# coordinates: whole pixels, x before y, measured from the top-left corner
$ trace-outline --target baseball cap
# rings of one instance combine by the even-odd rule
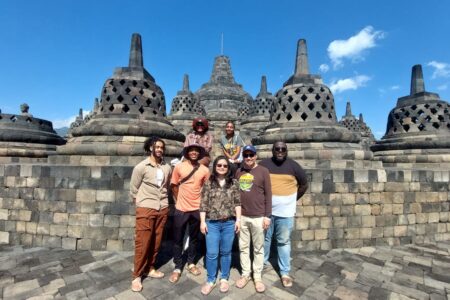
[[[256,154],[257,153],[256,148],[252,145],[247,145],[243,148],[242,152],[249,151],[250,151]]]

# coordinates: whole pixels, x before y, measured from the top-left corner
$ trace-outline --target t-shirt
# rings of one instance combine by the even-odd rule
[[[269,171],[263,166],[258,165],[252,169],[246,169],[244,165],[236,171],[235,177],[238,181],[240,190],[242,215],[252,217],[261,217],[263,216],[270,217],[272,212],[272,197],[270,177]]]
[[[178,210],[186,212],[191,211],[198,210],[200,206],[201,194],[202,188],[205,182],[209,179],[210,173],[208,168],[201,164],[198,169],[187,181],[186,181],[179,186],[177,201],[175,206]],[[177,184],[183,179],[189,175],[194,168],[190,162],[191,161],[186,160],[176,165],[173,171],[171,180],[171,184]]]
[[[261,161],[260,164],[268,169],[270,173],[272,192],[272,215],[280,217],[293,217],[296,212],[296,202],[305,192],[308,186],[307,177],[305,172],[298,163],[293,160],[288,158],[283,162],[281,164],[276,162],[272,158],[268,158]]]
[[[235,133],[232,138],[229,139],[224,135],[221,136],[221,141],[220,141],[223,151],[226,152],[232,157],[237,153],[238,147],[242,148],[245,145],[240,135]]]
[[[213,138],[213,137],[210,132],[206,132],[203,134],[199,134],[195,132],[192,132],[187,135],[184,143],[184,147],[186,147],[190,145],[195,143],[201,145],[205,150],[208,155],[212,148]]]

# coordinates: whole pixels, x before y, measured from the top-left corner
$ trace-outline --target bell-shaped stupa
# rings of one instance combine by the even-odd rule
[[[143,143],[148,136],[158,136],[166,140],[166,156],[177,155],[181,149],[184,136],[174,128],[172,124],[166,119],[166,110],[164,94],[161,88],[156,84],[155,80],[144,67],[142,49],[141,36],[135,32],[132,36],[129,63],[129,67],[121,67],[116,69],[113,76],[106,80],[101,92],[101,100],[95,104],[95,113],[91,115],[87,121],[79,122],[78,126],[73,126],[70,132],[71,137],[66,145],[58,148],[58,153],[64,155],[95,155],[118,156],[131,156],[143,154]]]
[[[338,123],[342,125],[348,129],[353,132],[359,133],[361,136],[360,144],[367,150],[370,150],[370,146],[375,143],[375,139],[369,126],[364,122],[362,114],[359,115],[359,118],[356,118],[352,113],[350,102],[347,102],[346,107],[346,113]]]
[[[307,48],[305,39],[300,39],[297,45],[295,72],[284,84],[282,88],[277,92],[272,117],[273,124],[268,126],[261,136],[255,137],[252,141],[260,150],[259,156],[266,157],[271,155],[271,147],[274,142],[282,140],[289,144],[290,157],[302,160],[303,164],[310,167],[371,167],[372,152],[363,149],[359,142],[361,138],[360,134],[349,130],[337,122],[333,95],[329,88],[323,83],[320,75],[313,75],[309,73]]]
[[[56,154],[56,147],[65,143],[65,140],[56,133],[53,128],[52,122],[46,120],[33,117],[29,112],[29,105],[25,103],[20,105],[21,113],[17,114],[0,113],[0,162],[15,162],[38,161],[43,160],[50,155]]]
[[[370,148],[375,152],[375,159],[380,160],[387,166],[418,167],[437,167],[450,168],[450,106],[448,102],[440,99],[439,95],[435,93],[427,92],[425,88],[422,69],[421,65],[415,65],[412,69],[411,84],[410,95],[399,98],[396,107],[391,110],[388,117],[386,132],[382,139]]]

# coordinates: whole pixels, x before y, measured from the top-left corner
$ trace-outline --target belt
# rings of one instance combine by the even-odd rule
[[[235,218],[233,215],[232,217],[228,217],[214,220],[210,220],[212,221],[219,222],[224,222],[232,220],[235,220]]]

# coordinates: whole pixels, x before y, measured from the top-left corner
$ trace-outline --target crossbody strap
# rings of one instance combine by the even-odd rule
[[[199,163],[198,165],[196,165],[193,169],[186,177],[179,181],[179,183],[177,185],[179,186],[185,182],[190,178],[192,177],[195,172],[199,169],[200,165]]]

